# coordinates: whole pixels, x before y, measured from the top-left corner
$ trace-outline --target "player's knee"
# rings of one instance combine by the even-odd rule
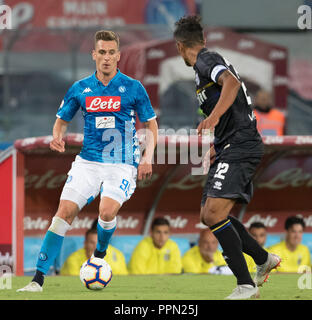
[[[202,210],[201,218],[203,223],[208,226],[211,226],[215,224],[220,221],[220,211],[218,207],[212,202],[207,201],[205,205]]]
[[[101,210],[100,208],[99,217],[102,219],[100,220],[107,221],[112,221],[115,217],[116,215],[117,214],[108,208],[102,208]]]
[[[113,220],[116,216],[120,208],[121,204],[117,201],[111,198],[103,197],[101,200],[99,208],[99,216],[101,220],[108,222]]]
[[[70,225],[71,225],[73,221],[77,214],[78,214],[79,210],[78,206],[74,203],[70,201],[64,200],[62,200],[56,213],[55,216],[60,218],[64,220]]]

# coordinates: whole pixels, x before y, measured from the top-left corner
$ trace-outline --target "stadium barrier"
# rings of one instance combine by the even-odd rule
[[[26,260],[32,251],[31,243],[38,246],[32,239],[42,239],[57,208],[61,191],[71,165],[82,144],[83,135],[79,134],[68,134],[65,139],[67,152],[60,154],[48,149],[52,136],[30,138],[17,140],[14,145],[16,177],[4,174],[6,162],[2,161],[0,165],[1,177],[7,178],[3,186],[10,186],[9,178],[18,180],[19,191],[14,195],[16,211],[13,215],[12,228],[17,231],[15,240],[16,250],[7,251],[16,263],[15,272],[20,275],[24,269],[22,256],[23,246]],[[310,232],[312,232],[312,203],[310,199],[312,183],[312,136],[291,136],[275,137],[262,137],[265,144],[265,155],[256,173],[254,197],[248,206],[236,205],[231,213],[240,218],[246,226],[255,221],[261,221],[267,226],[269,234],[275,235],[273,242],[284,232],[284,220],[291,215],[300,215],[305,219],[307,236],[305,241],[312,251]],[[115,236],[143,236],[149,233],[151,220],[155,217],[164,216],[169,220],[173,237],[187,238],[192,243],[197,242],[199,230],[204,227],[199,221],[199,207],[205,176],[191,174],[192,164],[180,164],[178,155],[176,163],[155,164],[151,181],[138,182],[136,191],[130,201],[126,202],[120,211]],[[67,237],[76,237],[77,243],[81,245],[84,234],[98,215],[99,198],[86,206],[74,221],[71,230],[67,232]],[[169,136],[159,136],[158,147],[167,150],[173,138]],[[188,136],[180,137],[176,155],[182,146],[190,146],[195,142]],[[0,201],[7,206],[6,221],[12,219],[10,205],[11,198]],[[36,259],[32,257],[33,261],[25,263],[28,270]],[[71,252],[68,248],[61,261]],[[0,243],[6,243],[1,238]],[[67,248],[75,247],[69,244]]]

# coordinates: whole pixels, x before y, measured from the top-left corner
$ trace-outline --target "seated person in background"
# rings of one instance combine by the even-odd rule
[[[173,240],[169,239],[170,233],[170,226],[168,220],[164,218],[155,218],[151,227],[151,236],[145,238],[138,243],[132,254],[129,264],[129,273],[134,274],[177,274],[182,272],[182,264],[180,251],[178,245]]]
[[[60,271],[60,275],[79,275],[81,266],[86,260],[90,258],[94,251],[96,247],[97,243],[97,229],[91,228],[86,232],[84,244],[84,247],[72,253],[67,259],[63,265]],[[107,255],[105,256],[105,260],[111,267],[114,275],[127,275],[128,273],[124,255],[123,256],[122,252],[110,245],[109,244],[107,251]]]
[[[296,216],[292,216],[286,219],[285,224],[286,235],[285,240],[268,248],[269,252],[277,254],[281,257],[281,265],[277,272],[298,272],[298,267],[305,265],[310,266],[311,264],[309,248],[301,243],[305,224],[303,219]]]
[[[257,128],[260,134],[264,136],[271,135],[277,136],[276,135],[280,136],[284,134],[285,121],[285,117],[283,113],[272,106],[272,98],[270,93],[264,90],[260,90],[256,93],[255,100],[255,107],[254,112],[256,116],[257,122]]]
[[[213,267],[227,265],[222,255],[221,251],[218,250],[218,241],[209,228],[203,229],[200,233],[198,244],[194,246],[185,253],[182,259],[183,272],[187,273],[208,273]]]
[[[258,242],[260,246],[264,247],[267,237],[267,233],[265,225],[261,222],[255,222],[250,225],[248,230],[254,239]],[[252,257],[244,253],[244,255],[248,268],[249,272],[256,272],[256,265]]]

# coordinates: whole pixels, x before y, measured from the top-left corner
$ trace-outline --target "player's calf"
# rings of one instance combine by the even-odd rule
[[[38,287],[42,287],[44,282],[44,276],[48,271],[50,267],[59,253],[61,249],[64,237],[66,233],[70,228],[70,225],[63,219],[56,216],[52,218],[52,222],[44,238],[38,258],[36,266],[36,272],[32,280],[32,282],[25,287],[18,291],[25,291],[34,292],[43,291]]]
[[[202,214],[205,221],[219,242],[223,250],[223,256],[229,267],[237,279],[237,285],[250,285],[254,287],[255,285],[250,276],[245,259],[242,252],[242,242],[237,232],[228,217],[229,212],[235,203],[236,202],[230,199],[216,198],[207,198],[207,200]]]

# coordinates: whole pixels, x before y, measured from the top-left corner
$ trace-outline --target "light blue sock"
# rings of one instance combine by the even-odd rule
[[[96,249],[101,252],[103,252],[106,250],[107,250],[108,245],[113,234],[116,229],[116,225],[112,228],[108,229],[104,229],[100,224],[99,221],[97,225],[97,229],[98,239]]]
[[[45,274],[48,272],[50,267],[54,262],[61,249],[64,237],[57,234],[53,232],[48,230],[43,241],[43,242],[36,265],[37,269]]]

